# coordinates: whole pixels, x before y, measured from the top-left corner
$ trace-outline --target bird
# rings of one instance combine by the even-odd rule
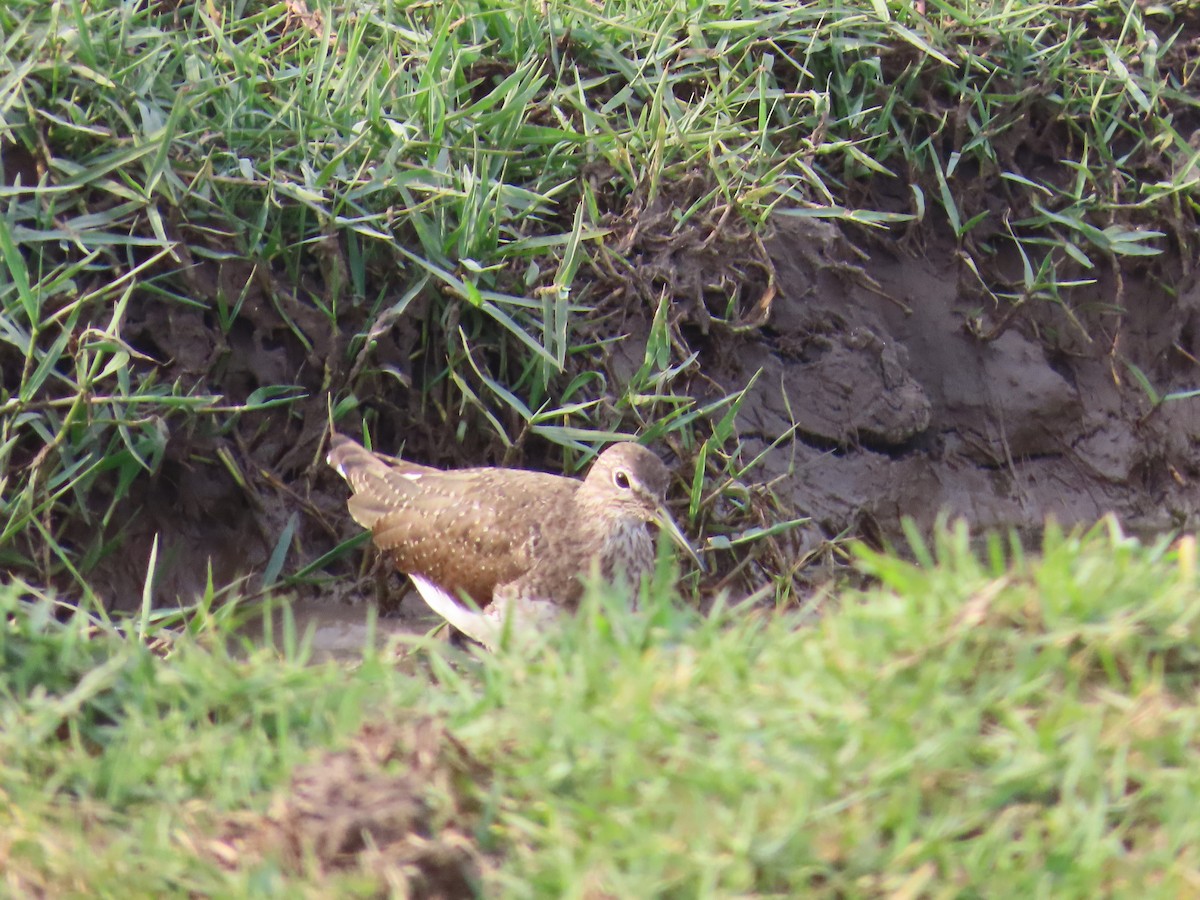
[[[657,525],[699,565],[703,563],[665,507],[670,470],[653,452],[631,441],[615,442],[598,455],[583,480],[536,471],[494,467],[445,470],[381,456],[341,433],[332,432],[327,461],[352,487],[347,509],[356,523],[372,532],[375,544],[399,571],[406,572],[429,607],[464,634],[491,650],[498,647],[510,618],[512,631],[527,633],[577,607],[583,592],[581,577],[595,567],[604,581],[636,587],[654,565],[655,545],[648,526]],[[466,607],[458,597],[466,597],[478,610]]]

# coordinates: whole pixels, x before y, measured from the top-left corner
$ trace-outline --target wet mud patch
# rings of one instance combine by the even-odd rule
[[[356,872],[376,882],[378,890],[411,897],[463,897],[477,894],[484,856],[473,838],[480,819],[473,788],[486,782],[488,771],[435,719],[424,717],[406,722],[367,724],[345,749],[331,751],[297,770],[266,813],[236,813],[218,825],[216,838],[199,843],[205,853],[229,869],[255,867],[267,860],[277,861],[287,873],[325,880],[336,874]]]
[[[876,240],[864,253],[831,223],[777,216],[769,247],[780,286],[769,324],[737,347],[734,368],[717,376],[724,391],[739,390],[760,370],[738,420],[748,455],[794,433],[795,437],[764,457],[760,475],[797,509],[811,515],[828,535],[851,532],[896,541],[905,515],[927,530],[941,511],[964,517],[978,528],[1012,528],[1033,535],[1050,516],[1067,525],[1092,522],[1111,511],[1136,531],[1161,532],[1194,524],[1200,501],[1200,398],[1154,404],[1135,372],[1143,374],[1159,395],[1200,387],[1200,289],[1182,261],[1166,253],[1152,262],[1099,276],[1091,302],[1072,311],[1030,301],[1018,315],[980,303],[952,241],[930,238],[920,257]]]

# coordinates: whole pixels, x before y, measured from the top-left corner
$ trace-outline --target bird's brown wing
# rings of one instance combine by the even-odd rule
[[[391,508],[373,524],[376,546],[388,553],[400,571],[420,573],[451,592],[466,591],[481,607],[490,603],[496,585],[518,578],[532,566],[532,549],[548,510],[563,502],[569,502],[576,482],[550,476],[533,490],[528,480],[534,473],[514,473],[503,470],[466,470],[410,474],[389,473],[385,504]],[[358,495],[350,501],[352,509],[359,500]],[[379,504],[378,494],[369,502]]]
[[[398,461],[390,464],[346,437],[334,435],[328,460],[355,490],[347,505],[354,521],[373,531],[376,545],[389,556],[399,571],[420,573],[451,593],[466,591],[481,607],[491,602],[495,586],[521,577],[532,565],[531,550],[549,510],[569,503],[579,485],[575,480],[542,473],[497,469],[473,469],[445,471]]]

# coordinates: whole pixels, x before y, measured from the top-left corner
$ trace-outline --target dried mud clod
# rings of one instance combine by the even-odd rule
[[[276,859],[286,871],[323,877],[356,870],[378,880],[380,887],[412,897],[458,897],[474,895],[480,878],[481,854],[472,838],[478,814],[472,786],[486,780],[487,772],[436,719],[426,717],[398,723],[366,724],[346,749],[332,751],[296,770],[288,786],[265,814],[241,812],[230,817],[206,847],[208,854],[230,869],[257,865],[265,859]]]

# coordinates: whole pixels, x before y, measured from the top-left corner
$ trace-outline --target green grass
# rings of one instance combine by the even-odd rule
[[[206,472],[260,513],[276,546],[255,589],[318,575],[333,541],[306,500],[327,419],[446,460],[550,456],[572,469],[611,434],[636,431],[680,453],[690,518],[732,569],[795,512],[775,507],[740,448],[736,396],[701,408],[690,397],[702,328],[719,340],[756,331],[776,287],[760,240],[773,215],[834,218],[854,240],[951,231],[983,304],[1056,303],[1079,330],[1091,327],[1095,273],[1152,253],[1193,254],[1200,168],[1185,125],[1196,117],[1191,4],[870,2],[464,2],[299,4],[7,0],[0,8],[0,561],[11,582],[0,588],[0,883],[10,895],[353,896],[418,878],[461,840],[470,873],[488,895],[1175,896],[1196,893],[1197,604],[1194,544],[1139,546],[1105,525],[1085,537],[1049,533],[1039,558],[991,537],[974,556],[963,531],[946,532],[913,563],[863,552],[859,564],[880,586],[789,615],[720,610],[704,618],[658,591],[639,617],[600,595],[535,654],[367,656],[359,666],[311,665],[298,635],[282,648],[248,648],[232,635],[236,609],[214,604],[221,583],[177,612],[152,611],[153,575],[141,597],[97,596],[93,576],[122,555],[139,514],[183,472]],[[282,841],[313,778],[338,771],[331,747],[360,760],[363,784],[416,799],[418,826],[397,836],[365,820],[372,842],[417,861],[330,856]],[[629,313],[651,323],[632,378],[616,380],[609,358]],[[755,562],[786,606],[797,555],[775,541]],[[363,723],[394,724],[395,758],[373,759]],[[703,263],[690,281],[656,255],[663,247]],[[124,620],[103,610],[143,600],[140,615]],[[1154,404],[1173,398],[1130,369]]]
[[[640,430],[698,461],[691,512],[697,526],[734,535],[756,520],[722,522],[701,482],[749,480],[734,428],[713,436],[725,407],[695,409],[687,390],[697,371],[691,326],[728,334],[757,328],[775,290],[759,237],[772,215],[832,217],[860,236],[890,224],[953,229],[983,303],[1055,302],[1084,329],[1094,271],[1128,256],[1188,248],[1200,176],[1182,123],[1195,117],[1184,5],[927,2],[925,6],[849,0],[818,6],[744,0],[709,3],[456,2],[292,5],[13,0],[0,9],[0,147],[5,169],[0,218],[0,564],[86,596],[93,570],[122,549],[122,524],[166,459],[233,479],[255,505],[271,490],[253,480],[263,470],[282,482],[310,476],[300,463],[260,444],[274,432],[306,447],[328,415],[381,432],[390,450],[404,442],[447,461],[557,453],[569,469],[611,434]],[[618,384],[605,361],[626,312],[661,310],[660,330],[634,379]],[[695,281],[650,259],[664,244],[691,258],[716,234],[722,258],[706,258]],[[287,351],[286,364],[247,368],[246,330]],[[313,559],[293,553],[285,577]]]
[[[12,893],[312,895],[380,885],[370,871],[290,868],[270,851],[243,851],[220,860],[205,850],[236,821],[266,823],[244,811],[278,810],[291,770],[327,747],[346,746],[362,722],[401,723],[432,715],[459,741],[477,765],[459,797],[432,777],[424,798],[434,820],[456,828],[477,848],[482,889],[491,896],[726,896],[741,894],[836,896],[1176,896],[1194,891],[1200,871],[1195,755],[1200,628],[1194,544],[1142,546],[1106,522],[1086,535],[1050,532],[1036,557],[995,538],[975,545],[962,527],[943,532],[915,564],[864,550],[859,563],[882,583],[806,616],[717,611],[707,619],[679,608],[660,590],[641,617],[594,592],[580,617],[533,651],[472,657],[417,652],[435,681],[372,655],[354,667],[302,665],[303,651],[227,654],[224,625],[212,623],[195,637],[172,637],[166,652],[76,616],[62,624],[7,589],[0,652],[6,674],[0,705],[0,860]],[[384,784],[400,783],[406,768],[382,768]]]

